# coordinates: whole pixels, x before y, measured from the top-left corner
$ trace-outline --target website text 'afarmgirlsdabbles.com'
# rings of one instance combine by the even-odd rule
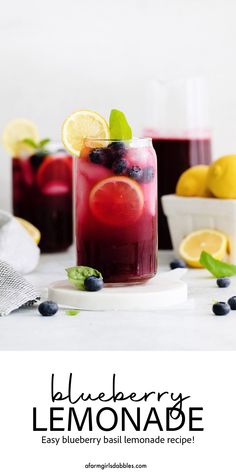
[[[127,462],[119,462],[109,463],[111,462],[105,463],[97,464],[89,462],[89,463],[85,465],[85,469],[101,469],[101,470],[117,468],[118,469],[147,469],[147,464],[131,464]]]

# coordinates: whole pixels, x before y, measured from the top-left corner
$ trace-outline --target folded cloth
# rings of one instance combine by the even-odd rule
[[[0,260],[8,262],[14,269],[24,274],[28,273],[34,270],[39,261],[40,252],[38,247],[25,229],[10,213],[0,210]]]
[[[12,268],[7,262],[0,260],[0,316],[7,315],[14,310],[26,304],[36,301],[39,297],[39,293],[35,287],[29,282],[19,273]]]

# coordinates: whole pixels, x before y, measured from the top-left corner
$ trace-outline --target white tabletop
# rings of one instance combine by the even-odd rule
[[[216,317],[211,313],[212,300],[226,301],[231,296],[236,294],[236,277],[232,279],[231,287],[224,289],[217,288],[215,281],[206,270],[190,269],[184,279],[188,283],[189,293],[188,302],[170,309],[162,309],[155,312],[96,312],[82,311],[76,316],[68,316],[62,309],[53,317],[42,317],[35,308],[18,310],[5,317],[0,318],[0,350],[6,350],[236,350],[236,311],[222,317]],[[27,279],[31,281],[46,294],[46,289],[49,283],[65,278],[65,268],[74,264],[74,253],[72,249],[62,254],[42,255],[38,269],[33,273],[28,275]],[[169,263],[173,256],[170,252],[159,252],[159,271],[169,270]]]

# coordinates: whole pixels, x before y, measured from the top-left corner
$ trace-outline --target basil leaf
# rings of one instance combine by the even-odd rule
[[[127,140],[132,139],[132,132],[131,128],[128,123],[124,114],[124,113],[116,109],[112,109],[110,115],[109,121],[110,133],[110,139],[123,140]]]
[[[32,139],[30,138],[26,138],[21,141],[21,142],[28,145],[33,148],[35,149],[39,148],[38,147],[37,143]]]
[[[93,276],[100,277],[102,278],[102,274],[98,271],[97,270],[90,267],[84,266],[74,266],[76,267],[67,268],[66,270],[69,281],[75,286],[75,288],[82,290],[85,290],[84,283],[85,279],[89,276]]]
[[[211,255],[205,251],[202,251],[199,261],[203,267],[205,267],[213,276],[217,278],[231,276],[236,275],[236,265],[235,265],[220,261],[216,259]]]
[[[80,310],[78,309],[71,309],[69,310],[65,310],[66,315],[71,316],[75,316],[79,314],[80,312]]]

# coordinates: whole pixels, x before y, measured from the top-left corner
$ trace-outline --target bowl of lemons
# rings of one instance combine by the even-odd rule
[[[174,250],[177,255],[183,258],[190,267],[201,267],[199,260],[202,251],[206,251],[219,260],[227,260],[236,265],[236,154],[223,156],[212,162],[209,166],[203,165],[194,166],[186,170],[180,177],[176,186],[176,193],[172,195],[166,195],[162,197],[162,204],[164,212],[167,217],[171,237]]]

